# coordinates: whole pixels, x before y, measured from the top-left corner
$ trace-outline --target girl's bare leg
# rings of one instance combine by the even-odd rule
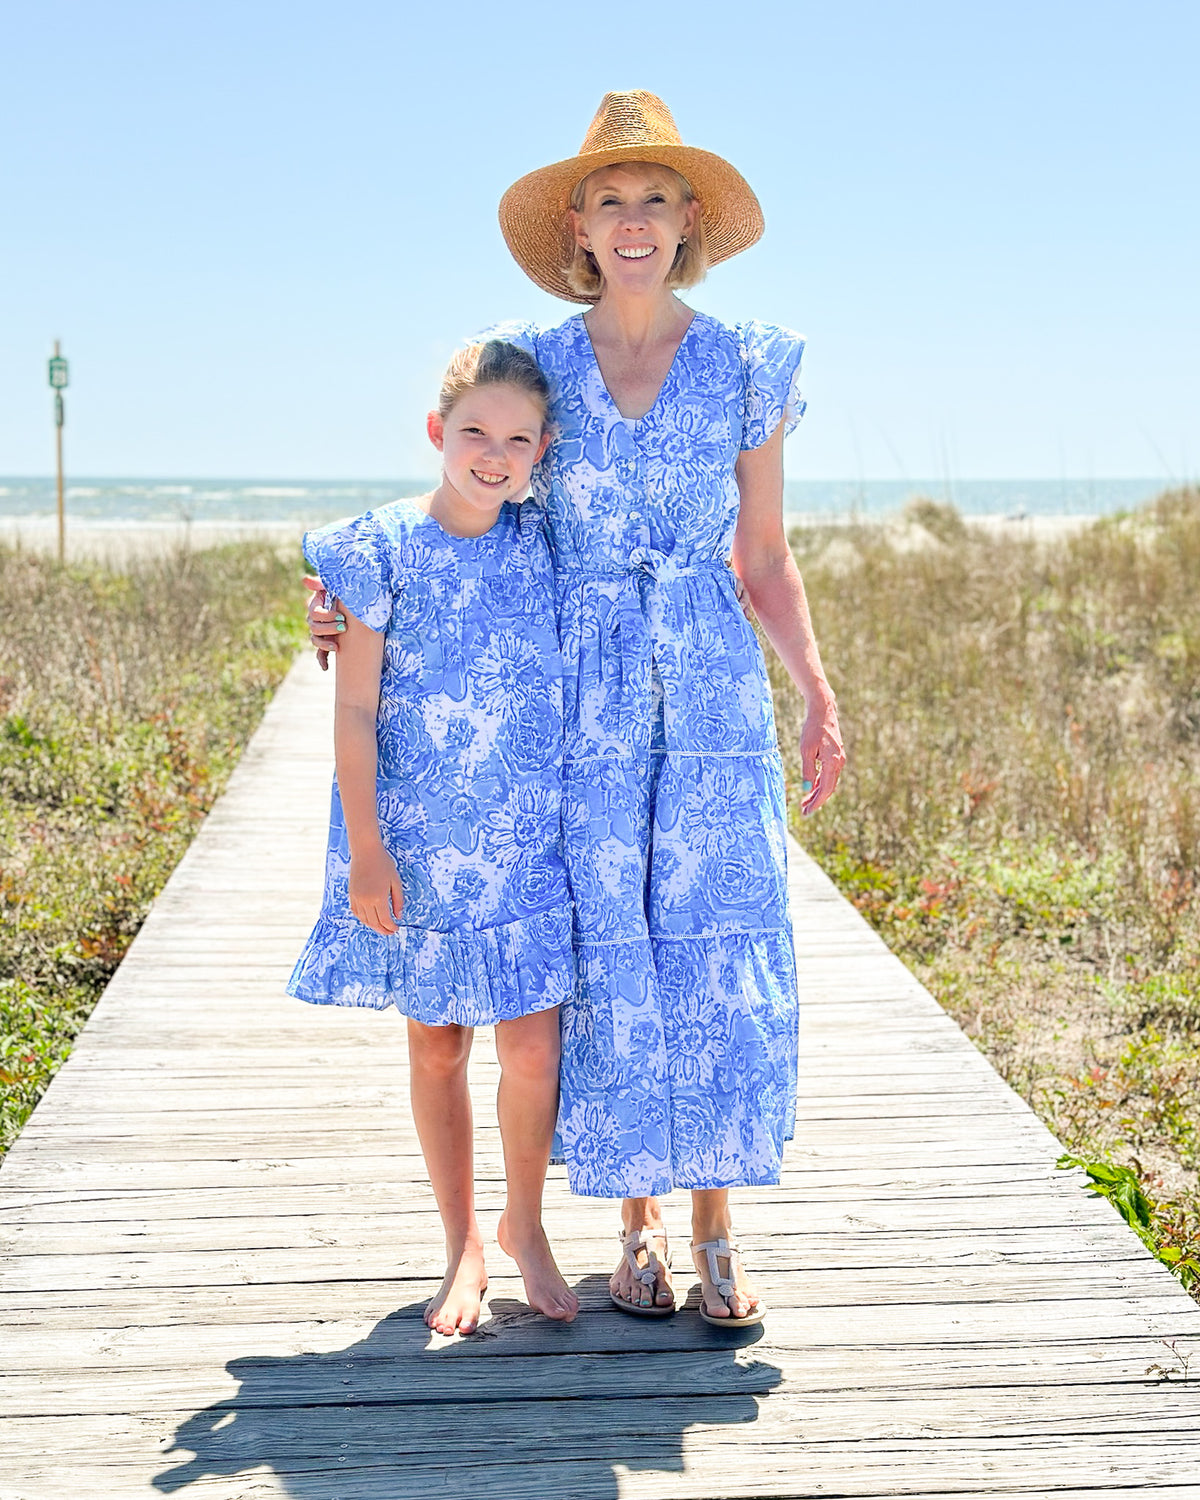
[[[692,1242],[698,1244],[723,1239],[729,1242],[733,1240],[727,1189],[713,1190],[693,1190],[692,1195]],[[701,1278],[705,1310],[714,1317],[745,1317],[759,1300],[751,1284],[740,1268],[740,1262],[735,1262],[735,1289],[727,1301],[721,1297],[709,1279],[706,1257],[702,1256],[696,1260],[696,1269]]]
[[[425,1322],[438,1333],[473,1333],[478,1325],[482,1296],[487,1286],[482,1240],[475,1214],[473,1184],[473,1119],[467,1083],[467,1065],[474,1031],[459,1025],[430,1026],[408,1019],[411,1097],[413,1117],[446,1236],[447,1270],[441,1288],[425,1309]]]
[[[674,1303],[671,1275],[665,1263],[666,1239],[660,1207],[655,1197],[625,1199],[622,1204],[622,1224],[625,1232],[638,1231],[655,1254],[658,1270],[655,1284],[649,1287],[636,1280],[624,1253],[616,1271],[610,1279],[610,1289],[615,1296],[629,1302],[645,1306],[653,1305],[669,1306]],[[642,1250],[636,1254],[637,1263],[644,1268],[648,1262],[647,1254]]]
[[[542,1199],[558,1105],[559,1019],[556,1008],[496,1024],[495,1037],[501,1072],[497,1103],[507,1185],[507,1202],[497,1231],[500,1247],[518,1263],[529,1304],[551,1319],[570,1322],[579,1310],[578,1300],[559,1272],[542,1226]]]

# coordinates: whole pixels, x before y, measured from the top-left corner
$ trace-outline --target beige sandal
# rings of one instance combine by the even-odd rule
[[[657,1282],[660,1263],[653,1247],[653,1241],[661,1240],[664,1247],[663,1263],[670,1270],[671,1261],[666,1232],[650,1232],[633,1230],[617,1232],[624,1254],[636,1283],[653,1289]],[[639,1317],[660,1318],[673,1315],[676,1309],[673,1297],[670,1304],[661,1305],[654,1301],[646,1305],[632,1302],[620,1296],[609,1287],[610,1300],[620,1311]],[[638,1265],[637,1255],[643,1250],[646,1256],[646,1265]]]
[[[738,1245],[722,1238],[713,1241],[691,1244],[691,1250],[698,1274],[703,1278],[705,1274],[728,1308],[730,1298],[736,1290],[736,1274],[741,1257]],[[703,1286],[698,1314],[704,1321],[715,1327],[739,1328],[762,1323],[766,1309],[760,1299],[755,1298],[750,1311],[740,1317],[733,1315],[731,1308],[727,1317],[714,1316],[706,1310]],[[728,1264],[728,1275],[721,1276],[719,1262],[723,1259]],[[699,1260],[701,1253],[706,1257],[705,1266],[701,1266]]]

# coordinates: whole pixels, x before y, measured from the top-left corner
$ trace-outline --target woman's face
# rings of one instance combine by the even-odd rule
[[[600,168],[585,178],[582,210],[571,210],[572,227],[578,244],[591,251],[607,286],[643,291],[665,284],[682,237],[691,232],[700,211],[696,200],[685,204],[675,174],[654,163],[636,163]]]

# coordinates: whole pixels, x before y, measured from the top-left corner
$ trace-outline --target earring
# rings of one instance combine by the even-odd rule
[[[682,245],[686,245],[688,237],[686,234],[681,236],[680,243]]]

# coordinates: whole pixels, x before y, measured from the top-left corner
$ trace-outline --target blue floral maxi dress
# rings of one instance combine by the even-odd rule
[[[305,535],[304,552],[328,589],[362,622],[385,635],[378,717],[377,805],[383,842],[398,864],[406,898],[399,931],[385,937],[354,917],[348,901],[349,850],[339,791],[334,783],[322,911],[288,983],[289,993],[316,1003],[396,1008],[424,1024],[486,1025],[562,1004],[575,987],[571,907],[561,840],[562,684],[551,560],[539,505],[504,505],[495,526],[481,538],[455,538],[410,500]]]
[[[793,389],[804,342],[788,331],[752,322],[733,329],[696,313],[654,407],[637,421],[623,418],[605,387],[582,316],[547,331],[508,325],[494,332],[530,348],[551,383],[557,439],[535,474],[535,491],[547,509],[555,565],[565,690],[564,836],[576,914],[578,990],[564,1010],[560,1141],[573,1192],[612,1197],[778,1182],[783,1144],[792,1134],[798,1042],[796,981],[786,886],[785,798],[770,690],[760,647],[737,602],[728,562],[739,505],[735,460],[804,410]]]

